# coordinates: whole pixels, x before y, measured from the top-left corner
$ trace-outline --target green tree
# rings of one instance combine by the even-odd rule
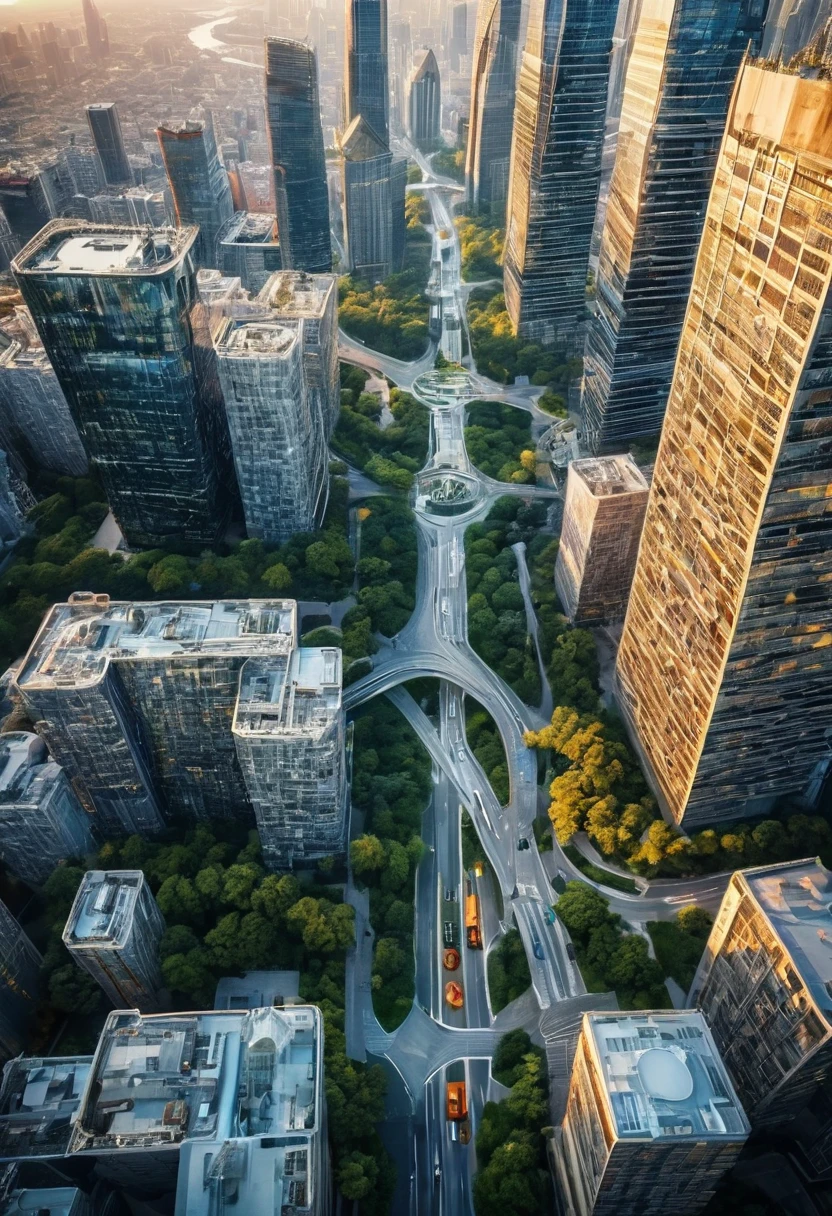
[[[588,885],[579,881],[569,881],[559,898],[556,907],[556,912],[571,934],[585,941],[593,929],[614,923],[615,918],[611,916],[606,900]]]
[[[93,978],[73,963],[68,963],[53,971],[49,978],[49,994],[50,1004],[56,1009],[64,1013],[80,1016],[90,1016],[98,1009],[101,998],[101,991]]]
[[[265,877],[259,887],[253,891],[251,898],[252,909],[268,919],[280,924],[284,923],[287,912],[300,898],[300,885],[296,877],[291,874],[278,875],[270,874]]]
[[[353,841],[350,846],[350,860],[354,873],[360,876],[372,872],[380,871],[386,862],[386,852],[384,846],[377,836],[364,834]]]
[[[222,897],[222,902],[243,910],[248,910],[251,906],[252,894],[263,878],[263,871],[261,867],[251,862],[243,864],[236,864],[229,867],[225,873]]]

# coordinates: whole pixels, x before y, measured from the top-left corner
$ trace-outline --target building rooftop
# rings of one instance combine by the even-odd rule
[[[209,1144],[193,1141],[186,1142],[181,1151],[175,1209],[175,1216],[201,1216],[225,1209],[225,1204],[237,1204],[241,1212],[256,1213],[260,1216],[283,1216],[300,1212],[310,1206],[314,1180],[311,1175],[307,1138],[284,1139],[275,1137],[237,1138]],[[219,1195],[224,1202],[220,1208],[217,1199]]]
[[[290,316],[305,317],[322,315],[326,309],[328,302],[337,282],[336,276],[329,274],[311,274],[301,271],[277,271],[269,278],[258,295],[257,301],[271,308],[284,317]]]
[[[240,693],[235,712],[233,731],[238,734],[261,734],[287,736],[320,736],[327,730],[341,710],[342,676],[342,657],[339,648],[309,648],[293,650],[288,662],[257,658],[247,660],[242,669],[240,681]]]
[[[0,804],[25,800],[37,776],[48,762],[49,758],[45,743],[36,735],[29,732],[17,731],[0,735]]]
[[[201,302],[208,305],[230,305],[240,301],[248,301],[248,293],[243,289],[240,277],[225,276],[221,271],[214,269],[202,269],[197,272],[197,289]]]
[[[73,1216],[74,1212],[88,1211],[86,1197],[77,1187],[30,1188],[15,1190],[4,1199],[0,1197],[0,1216],[21,1216],[25,1213],[29,1216]]]
[[[630,455],[616,455],[573,460],[569,467],[586,485],[592,494],[598,498],[631,493],[646,493],[649,489],[648,483]]]
[[[584,1029],[589,1038],[604,1087],[603,1094],[618,1139],[654,1140],[678,1137],[746,1139],[750,1131],[749,1124],[720,1057],[704,1017],[697,1011],[672,1012],[592,1013],[584,1015]]]
[[[296,602],[291,600],[166,601],[145,603],[111,602],[107,596],[75,592],[66,604],[56,604],[47,615],[18,674],[16,683],[23,690],[96,684],[102,678],[110,661],[154,660],[195,652],[207,655],[264,653],[269,654],[289,653],[296,641]]]
[[[279,244],[275,234],[275,216],[265,213],[240,211],[230,217],[222,227],[218,236],[219,243],[250,244]]]
[[[298,340],[298,328],[291,328],[281,321],[262,321],[230,320],[215,341],[216,348],[226,357],[275,357],[287,355]]]
[[[247,1010],[272,1006],[282,1006],[298,997],[300,973],[296,971],[249,971],[243,977],[231,976],[222,977],[218,983],[214,1000],[215,1009]]]
[[[92,1063],[92,1056],[76,1057],[30,1058],[20,1057],[6,1064],[0,1088],[0,1160],[34,1157],[61,1156],[65,1154]]]
[[[80,275],[159,273],[167,270],[186,254],[197,237],[198,229],[194,226],[175,228],[133,228],[117,225],[95,224],[80,220],[60,219],[50,221],[15,257],[12,264],[16,273]]]
[[[109,871],[93,870],[86,873],[77,893],[63,932],[65,944],[80,948],[100,949],[104,944],[118,948],[124,945],[130,933],[139,893],[145,881],[143,871]]]
[[[40,338],[28,308],[23,305],[16,305],[12,316],[3,319],[0,323],[0,367],[8,369],[30,368],[46,374],[52,372],[51,364],[41,343]]]
[[[740,875],[771,925],[816,1004],[828,1017],[832,1018],[832,873],[818,860],[807,859],[786,864],[761,867],[741,871]]]

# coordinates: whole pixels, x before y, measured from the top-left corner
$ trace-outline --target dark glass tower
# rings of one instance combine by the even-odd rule
[[[228,176],[217,152],[212,119],[209,113],[203,120],[187,121],[178,130],[160,126],[156,131],[175,206],[177,225],[182,226],[197,224],[200,230],[195,252],[197,264],[201,267],[218,267],[217,236],[222,225],[231,218],[234,210]]]
[[[192,545],[212,543],[222,531],[226,516],[220,482],[230,450],[218,386],[209,378],[213,365],[201,356],[189,314],[197,295],[192,251],[197,229],[128,229],[57,219],[46,226],[17,256],[12,267],[90,457],[98,469],[112,510],[129,544],[149,547],[170,541]]]
[[[505,216],[514,109],[517,54],[521,9],[521,0],[484,0],[479,11],[474,50],[469,128],[466,162],[466,197],[469,208],[489,216],[494,224],[503,225]]]
[[[91,58],[98,59],[106,57],[109,53],[109,42],[106,22],[101,17],[93,0],[82,0],[82,4],[87,43]]]
[[[133,177],[124,145],[118,113],[114,103],[88,104],[86,111],[92,137],[101,162],[107,186],[133,185]]]
[[[409,131],[412,141],[422,152],[430,152],[436,149],[440,141],[441,109],[441,90],[439,69],[433,50],[427,50],[411,75],[408,104],[409,114]]]
[[[642,5],[626,76],[615,163],[602,236],[597,279],[597,313],[587,333],[585,381],[581,412],[586,439],[593,452],[620,451],[633,439],[656,435],[661,429],[713,175],[732,90],[743,54],[760,40],[764,2],[758,0],[676,0],[652,1]]]
[[[617,7],[616,0],[532,0],[526,42],[517,84],[504,263],[506,305],[518,335],[533,341],[573,348],[582,335],[587,268],[599,188],[611,46]]]
[[[268,37],[265,41],[267,114],[275,185],[275,202],[278,234],[284,268],[324,273],[332,268],[327,178],[320,110],[316,54],[311,47],[291,40]]]
[[[346,110],[344,126],[348,127],[360,115],[386,146],[389,138],[388,41],[387,0],[347,0],[346,30],[345,98]]]

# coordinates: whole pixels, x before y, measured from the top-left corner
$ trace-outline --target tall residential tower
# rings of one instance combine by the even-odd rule
[[[107,186],[133,186],[133,175],[127,157],[118,112],[115,103],[97,103],[86,106],[86,112],[91,134],[98,154]]]
[[[387,0],[347,0],[346,15],[345,112],[344,127],[349,127],[359,116],[371,127],[376,137],[387,147],[389,140],[388,34],[387,13]]]
[[[474,49],[466,165],[466,203],[472,211],[486,216],[494,225],[502,226],[505,219],[514,110],[518,44],[522,6],[520,0],[483,0],[479,8]]]
[[[221,227],[232,215],[234,210],[228,176],[217,151],[211,113],[200,119],[188,120],[176,129],[161,125],[156,132],[165,166],[176,212],[176,221],[179,226],[198,225],[199,234],[195,248],[195,260],[199,266],[213,268],[219,266],[217,239]]]
[[[409,117],[408,122],[410,138],[419,150],[425,153],[433,151],[438,147],[441,137],[441,101],[439,68],[433,50],[426,50],[415,66],[410,79],[408,102]]]

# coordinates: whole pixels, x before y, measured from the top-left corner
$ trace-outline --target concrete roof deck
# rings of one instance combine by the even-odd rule
[[[0,1093],[0,1161],[27,1157],[63,1156],[67,1149],[74,1121],[91,1068],[93,1056],[30,1058],[20,1057],[5,1065]]]
[[[166,228],[134,227],[110,224],[96,224],[81,220],[60,219],[49,221],[13,259],[13,271],[23,274],[78,275],[85,277],[113,274],[157,274],[166,272],[186,253],[196,239],[198,232],[197,227]]]
[[[266,659],[253,659],[246,662],[241,673],[240,692],[233,728],[239,734],[301,735],[320,734],[328,728],[341,710],[342,676],[341,653],[336,647],[301,648],[293,652],[287,663],[282,664]]]
[[[74,900],[63,934],[64,943],[97,949],[106,943],[118,948],[124,945],[130,933],[139,893],[145,881],[143,871],[87,871]]]
[[[628,455],[607,456],[593,457],[572,461],[569,467],[584,482],[595,497],[606,497],[628,493],[647,493],[649,488],[646,480],[633,459]]]

